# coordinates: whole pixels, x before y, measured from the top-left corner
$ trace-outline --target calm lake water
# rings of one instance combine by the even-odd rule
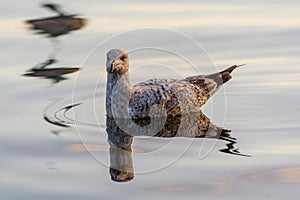
[[[1,90],[0,141],[1,172],[0,185],[1,200],[62,199],[163,199],[294,199],[299,196],[300,174],[300,138],[299,133],[300,67],[300,2],[292,0],[284,1],[253,1],[249,2],[231,1],[185,1],[146,2],[134,1],[127,2],[119,1],[55,1],[60,7],[50,5],[42,7],[43,1],[11,1],[1,2],[1,51],[0,86]],[[106,75],[105,70],[106,52],[113,48],[121,48],[129,52],[132,84],[152,78],[181,78],[199,73],[213,73],[234,64],[247,64],[233,72],[233,78],[207,102],[199,119],[188,118],[179,126],[173,118],[167,128],[181,131],[179,137],[166,137],[166,133],[152,137],[142,135],[120,141],[133,151],[116,150],[106,139],[115,126],[114,122],[106,122],[105,111],[105,93]],[[193,138],[187,130],[200,122],[205,129],[200,138]],[[30,24],[38,29],[30,31]],[[117,182],[125,177],[126,182]],[[223,129],[222,135],[216,134]]]

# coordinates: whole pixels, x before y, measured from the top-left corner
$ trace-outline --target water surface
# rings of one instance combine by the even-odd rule
[[[0,70],[1,106],[1,146],[1,167],[0,192],[3,199],[143,199],[163,198],[214,199],[273,199],[294,198],[299,196],[300,168],[299,126],[300,74],[299,64],[300,18],[298,1],[252,1],[248,3],[236,1],[227,2],[219,1],[187,1],[146,2],[134,1],[125,3],[121,1],[56,1],[61,7],[63,14],[39,5],[45,2],[31,0],[24,2],[10,1],[2,3],[1,22],[1,66]],[[228,137],[234,141],[232,148],[228,148],[229,142],[219,138],[159,137],[134,136],[131,147],[132,168],[134,172],[134,178],[124,183],[113,181],[109,170],[111,159],[110,146],[107,140],[105,109],[105,53],[112,48],[122,48],[130,52],[131,80],[133,84],[151,78],[180,78],[198,73],[213,73],[230,65],[246,63],[247,65],[234,72],[233,77],[203,108],[203,114],[217,127],[232,131]],[[25,21],[58,16],[73,27],[55,34],[39,34],[29,28]],[[75,26],[74,21],[70,22],[70,18],[84,19],[82,26]],[[235,150],[248,157],[220,151],[225,149]]]

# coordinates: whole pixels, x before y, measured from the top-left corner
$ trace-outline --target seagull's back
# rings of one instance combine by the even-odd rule
[[[161,106],[165,110],[165,114],[169,116],[174,116],[182,114],[186,114],[192,112],[199,112],[201,107],[219,88],[223,84],[231,79],[230,73],[238,66],[232,66],[221,72],[204,76],[204,75],[191,76],[181,80],[173,79],[151,79],[137,84],[132,87],[131,97],[129,103],[129,114],[131,117],[136,119],[141,118],[148,117],[150,113],[150,108],[155,105]],[[159,111],[153,114],[160,114]]]

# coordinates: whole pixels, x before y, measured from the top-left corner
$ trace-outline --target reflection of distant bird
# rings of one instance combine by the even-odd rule
[[[59,16],[55,17],[45,18],[40,19],[28,20],[25,22],[31,25],[31,29],[37,31],[37,34],[44,34],[49,36],[50,37],[56,37],[67,34],[71,31],[77,30],[82,28],[85,24],[86,20],[82,18],[75,18],[72,16]]]
[[[24,75],[24,76],[35,77],[42,77],[44,78],[51,79],[55,82],[53,83],[57,83],[63,80],[64,80],[68,79],[62,75],[73,73],[79,70],[81,68],[75,67],[71,67],[73,68],[67,67],[60,67],[58,68],[35,68],[33,69],[29,72],[25,74]]]
[[[235,65],[224,70],[218,73],[207,75],[199,75],[186,78],[181,80],[171,79],[152,79],[133,86],[130,85],[129,74],[129,60],[127,52],[117,49],[112,49],[107,54],[107,88],[106,105],[108,117],[123,117],[127,115],[133,119],[148,118],[152,111],[151,108],[156,105],[161,106],[165,111],[168,116],[175,116],[180,114],[184,114],[192,112],[199,112],[201,107],[219,88],[223,84],[231,79],[230,73],[239,66]],[[126,109],[121,110],[119,105],[123,103]],[[159,112],[153,111],[154,115]]]
[[[49,59],[28,70],[26,74],[23,74],[23,76],[34,77],[41,77],[53,80],[55,84],[63,80],[64,80],[68,79],[62,75],[73,73],[79,70],[81,68],[75,67],[65,67],[49,68],[45,68],[48,66],[52,64],[57,62],[57,60],[53,59]]]
[[[81,29],[86,23],[86,19],[75,17],[77,14],[68,15],[62,11],[59,5],[55,4],[43,4],[42,6],[54,11],[60,15],[52,17],[46,18],[37,19],[29,20],[25,21],[26,23],[31,25],[31,29],[38,31],[35,33],[40,34],[44,34],[48,36],[49,37],[56,37],[67,34],[72,31]]]
[[[59,14],[57,16],[45,18],[29,20],[24,22],[31,25],[31,29],[36,31],[36,34],[42,34],[46,35],[51,38],[55,38],[69,33],[72,31],[81,29],[85,24],[87,20],[80,18],[75,18],[76,14],[69,15],[63,12],[58,4],[42,4],[42,6],[51,10]],[[59,51],[58,44],[59,40],[53,39],[52,42],[55,42],[53,52],[49,55],[49,59],[45,61],[40,63],[34,67],[27,71],[27,73],[23,76],[36,77],[41,77],[52,80],[56,83],[68,79],[62,75],[73,73],[81,69],[77,67],[67,67],[45,68],[57,62],[56,55]]]

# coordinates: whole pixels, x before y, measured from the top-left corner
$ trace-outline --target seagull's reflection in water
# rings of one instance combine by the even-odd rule
[[[106,129],[108,136],[108,142],[110,146],[110,170],[109,170],[112,180],[118,182],[126,182],[132,180],[134,177],[134,170],[132,158],[132,144],[134,136],[142,136],[165,137],[169,138],[174,137],[201,138],[208,138],[226,141],[226,148],[219,150],[219,151],[230,154],[245,156],[248,155],[241,154],[235,146],[237,142],[235,138],[231,137],[230,130],[224,129],[213,124],[209,118],[201,112],[197,113],[193,113],[181,116],[158,118],[146,119],[138,121],[135,121],[134,126],[131,119],[126,119],[106,118]],[[145,129],[143,129],[144,126],[149,126]]]

